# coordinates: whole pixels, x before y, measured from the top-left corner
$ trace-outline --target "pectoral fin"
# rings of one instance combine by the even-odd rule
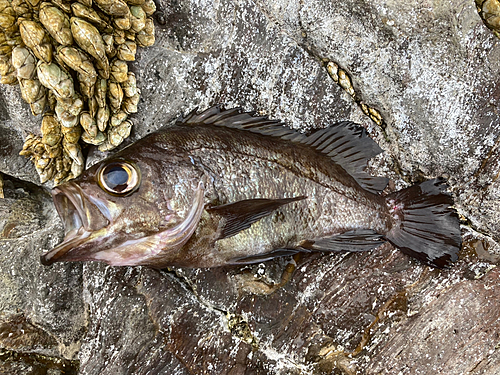
[[[273,212],[273,211],[286,204],[305,199],[305,196],[299,196],[299,197],[279,199],[254,199],[244,200],[233,203],[208,208],[207,211],[215,214],[221,217],[217,239],[227,238],[235,235],[241,231],[249,228],[254,223]]]

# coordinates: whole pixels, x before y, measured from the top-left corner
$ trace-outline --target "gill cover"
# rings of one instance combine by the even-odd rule
[[[200,181],[195,191],[193,202],[190,210],[182,221],[177,225],[171,228],[150,236],[133,240],[129,240],[109,250],[101,251],[96,252],[93,256],[94,260],[104,261],[110,265],[117,266],[149,265],[154,266],[157,260],[162,258],[162,253],[171,254],[177,252],[191,238],[199,224],[204,208],[204,183]]]

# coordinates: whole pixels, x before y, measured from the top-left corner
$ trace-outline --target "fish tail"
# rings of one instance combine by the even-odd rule
[[[457,259],[461,244],[460,224],[456,211],[450,207],[453,203],[452,197],[446,193],[447,186],[443,178],[437,178],[410,187],[388,195],[386,199],[389,209],[395,220],[395,224],[385,236],[388,241],[405,253],[435,267],[444,268]]]

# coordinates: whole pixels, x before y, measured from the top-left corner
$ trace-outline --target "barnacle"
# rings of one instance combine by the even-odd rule
[[[137,107],[139,102],[140,94],[138,93],[130,97],[126,97],[123,99],[122,106],[123,109],[127,114],[136,113],[138,109]]]
[[[42,85],[38,79],[28,79],[18,78],[21,90],[21,94],[23,99],[30,105],[33,115],[38,115],[42,113],[46,103],[46,88]]]
[[[39,62],[37,68],[37,75],[41,83],[47,88],[53,91],[55,95],[58,99],[71,99],[74,95],[74,86],[73,81],[71,77],[68,72],[59,67],[56,63],[52,63],[48,64],[43,62]]]
[[[71,30],[74,36],[76,43],[86,52],[90,54],[94,58],[100,69],[100,74],[105,78],[109,78],[109,62],[105,52],[104,43],[100,34],[96,27],[94,27],[91,23],[73,16],[71,19]]]
[[[110,105],[111,110],[115,113],[119,111],[122,103],[123,97],[123,91],[119,83],[115,82],[110,82],[109,84],[108,93],[108,97]]]
[[[37,58],[42,60],[48,63],[50,63],[52,59],[52,44],[50,44],[50,40],[42,25],[38,22],[29,20],[21,19],[19,25],[20,35],[23,43],[33,51]]]
[[[491,29],[497,37],[500,37],[500,0],[476,0],[477,9],[487,27]]]
[[[76,96],[75,96],[68,99],[64,100],[63,99],[57,100],[55,107],[55,111],[57,118],[61,123],[65,127],[74,127],[78,125],[79,121],[79,116],[83,108],[84,104],[83,100]]]
[[[108,134],[109,134],[108,141],[111,145],[115,147],[121,143],[123,142],[123,140],[129,136],[132,125],[132,123],[128,120],[124,120],[120,125],[113,127],[111,127]],[[104,147],[108,147],[107,143]]]
[[[69,19],[57,6],[53,6],[49,3],[42,3],[40,7],[39,15],[40,21],[45,28],[50,34],[54,39],[57,42],[62,45],[70,45],[73,43],[73,39],[72,32],[70,28]]]
[[[35,73],[36,65],[36,59],[34,55],[26,48],[18,46],[13,49],[12,54],[12,65],[16,70],[16,74],[19,79],[32,79]]]
[[[29,104],[34,115],[43,115],[41,125],[41,137],[33,134],[27,137],[21,154],[31,158],[42,182],[52,179],[57,184],[80,174],[85,166],[81,147],[85,144],[98,145],[100,150],[109,150],[119,145],[130,133],[132,123],[128,116],[137,111],[140,95],[135,76],[129,69],[128,63],[135,60],[137,47],[151,46],[155,41],[152,15],[156,9],[154,0],[0,0],[0,83],[20,85],[22,98]]]

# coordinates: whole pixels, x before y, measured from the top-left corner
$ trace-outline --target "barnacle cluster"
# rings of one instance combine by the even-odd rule
[[[327,71],[331,78],[343,88],[355,101],[359,103],[363,112],[373,120],[376,124],[380,126],[383,124],[383,120],[381,114],[375,109],[368,106],[364,103],[357,97],[348,74],[335,63],[331,61],[325,61]]]
[[[494,33],[498,37],[500,37],[500,0],[476,0],[476,4],[478,11],[484,22]]]
[[[132,122],[127,119],[128,115],[136,112],[140,94],[134,73],[129,71],[127,62],[135,60],[137,46],[150,46],[155,42],[152,15],[156,10],[154,0],[79,0],[75,1],[55,0],[44,2],[37,0],[0,0],[0,83],[13,85],[19,83],[23,99],[29,104],[34,116],[44,114],[41,128],[42,138],[32,135],[27,138],[21,154],[32,157],[42,182],[53,179],[56,184],[79,175],[83,171],[84,161],[79,141],[99,146],[100,151],[109,150],[119,145],[130,133]]]

